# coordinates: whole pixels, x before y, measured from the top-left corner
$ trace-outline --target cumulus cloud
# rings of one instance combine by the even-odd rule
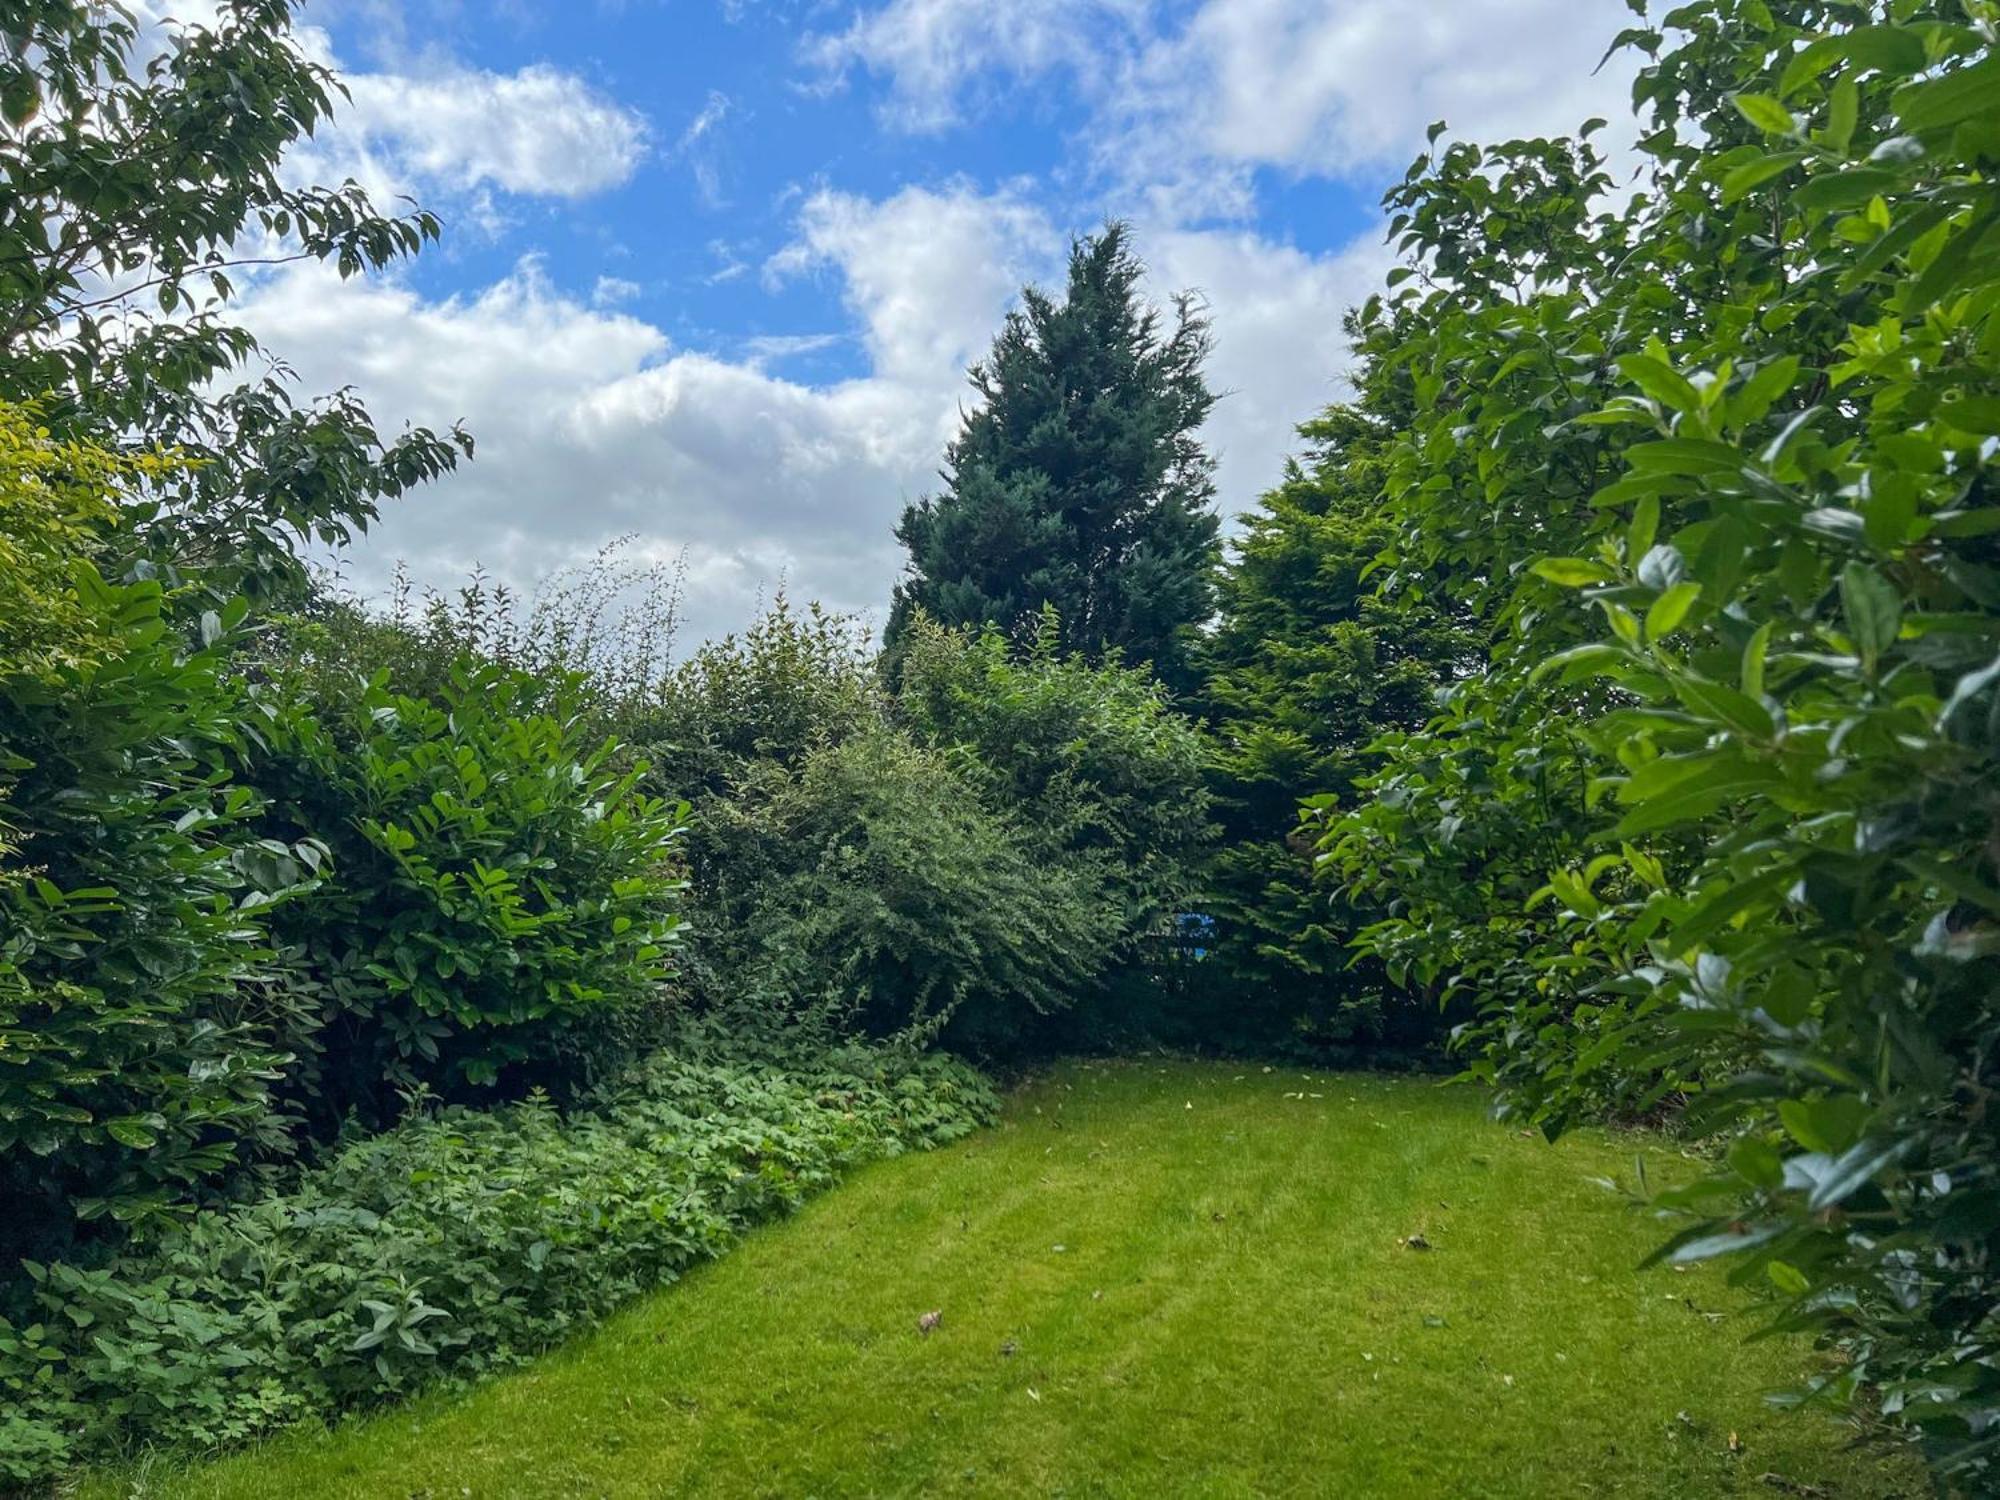
[[[904,127],[921,130],[938,129],[961,120],[964,96],[996,73],[1019,80],[1060,68],[1085,68],[1096,59],[1130,50],[1152,26],[1155,0],[894,0],[877,10],[857,16],[844,31],[810,36],[804,46],[805,56],[836,81],[856,65],[887,77],[891,85],[888,114]]]
[[[1623,61],[1593,73],[1617,20],[1601,7],[1572,0],[1465,0],[1449,5],[1413,6],[1402,0],[1209,0],[1190,8],[1153,0],[890,0],[838,32],[808,40],[806,57],[835,76],[861,68],[888,80],[891,119],[916,128],[938,128],[964,118],[964,103],[996,80],[1018,83],[1061,70],[1088,103],[1100,171],[1162,212],[1177,204],[1183,218],[1248,212],[1251,174],[1258,168],[1337,177],[1366,176],[1403,163],[1420,145],[1426,124],[1446,117],[1458,135],[1483,139],[1569,131],[1591,114],[1616,115],[1627,98],[1630,71]]]
[[[610,538],[636,532],[643,556],[687,555],[690,638],[733,630],[779,582],[838,607],[866,611],[884,604],[901,558],[890,531],[902,506],[928,486],[957,420],[964,365],[988,340],[1031,255],[1055,246],[1054,230],[1011,197],[910,189],[879,202],[822,192],[800,206],[797,244],[776,274],[836,277],[871,369],[860,378],[814,386],[769,373],[768,362],[824,344],[824,333],[767,340],[736,361],[678,348],[650,323],[564,293],[532,257],[479,294],[432,301],[393,281],[340,284],[319,266],[294,266],[260,283],[244,301],[240,316],[296,369],[306,390],[353,384],[384,424],[465,422],[479,441],[476,461],[398,503],[344,562],[352,583],[365,592],[379,591],[398,559],[422,582],[446,586],[477,565],[519,587],[586,556]]]
[[[1023,282],[1049,272],[1060,236],[1044,212],[1010,190],[984,196],[960,182],[940,191],[910,187],[880,202],[827,189],[815,193],[802,205],[797,239],[765,264],[766,279],[777,281],[821,267],[840,276],[843,299],[858,319],[876,374],[886,379],[923,382],[945,369],[960,369],[985,348],[995,331],[999,314]]]
[[[574,199],[627,182],[647,150],[648,130],[643,117],[603,95],[576,76],[545,65],[531,65],[509,74],[455,67],[422,76],[360,72],[347,77],[352,102],[337,114],[333,149],[350,150],[395,175],[425,185],[489,185],[511,193]]]
[[[1159,298],[1183,289],[1197,291],[1209,305],[1215,347],[1207,366],[1208,382],[1221,396],[1201,436],[1218,461],[1217,484],[1225,518],[1232,518],[1280,479],[1286,455],[1295,450],[1294,428],[1345,392],[1340,376],[1351,355],[1341,319],[1378,287],[1391,262],[1387,248],[1371,235],[1335,254],[1313,255],[1242,230],[1151,229],[1140,224],[1138,241],[1148,254],[1151,286]]]

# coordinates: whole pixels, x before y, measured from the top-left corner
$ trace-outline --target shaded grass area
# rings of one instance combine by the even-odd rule
[[[1797,1343],[1741,1341],[1756,1323],[1714,1270],[1633,1272],[1658,1230],[1589,1178],[1630,1172],[1633,1143],[1586,1135],[1553,1147],[1485,1119],[1477,1096],[1424,1081],[1182,1063],[1070,1065],[1014,1095],[1000,1127],[945,1151],[885,1162],[538,1364],[462,1398],[435,1397],[326,1433],[296,1434],[214,1464],[103,1476],[85,1494],[243,1497],[916,1495],[1221,1496],[1917,1495],[1925,1489],[1915,1468],[1847,1447],[1851,1431],[1830,1414],[1774,1412],[1761,1396],[1807,1371],[1814,1356]]]

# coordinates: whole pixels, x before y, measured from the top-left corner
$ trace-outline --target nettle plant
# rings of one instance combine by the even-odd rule
[[[1453,568],[1495,621],[1495,660],[1426,742],[1393,751],[1374,806],[1331,825],[1328,856],[1356,882],[1393,882],[1393,862],[1482,833],[1553,792],[1566,819],[1551,838],[1500,837],[1486,878],[1500,905],[1456,914],[1417,876],[1408,901],[1364,942],[1476,994],[1487,1014],[1467,1039],[1475,1073],[1502,1084],[1509,1108],[1555,1131],[1602,1101],[1687,1099],[1693,1124],[1727,1142],[1712,1173],[1650,1202],[1682,1225],[1660,1254],[1681,1261],[1735,1253],[1735,1274],[1784,1298],[1781,1324],[1825,1335],[1850,1357],[1823,1390],[1872,1393],[1884,1415],[1917,1429],[1942,1471],[1970,1480],[2000,1455],[2000,1122],[2000,579],[2000,58],[1992,3],[1828,4],[1701,0],[1621,38],[1651,54],[1635,86],[1648,168],[1635,199],[1608,210],[1596,159],[1582,142],[1448,148],[1393,193],[1415,281],[1362,317],[1369,386],[1413,393],[1416,412],[1387,491],[1401,528],[1391,565]],[[1514,192],[1527,172],[1565,191]],[[1518,940],[1516,958],[1492,959],[1495,938]]]
[[[385,669],[343,701],[307,713],[279,708],[250,773],[271,798],[280,827],[313,830],[332,850],[331,870],[313,901],[279,912],[273,928],[302,985],[319,998],[315,1033],[299,1039],[320,1112],[394,1118],[398,1091],[417,1083],[449,1093],[492,1084],[533,1064],[536,1081],[551,1081],[560,1030],[653,1000],[667,979],[680,938],[678,845],[687,808],[640,792],[644,766],[620,768],[616,743],[588,744],[588,730],[575,714],[531,711],[550,685],[470,657],[458,663],[436,701],[394,694]]]

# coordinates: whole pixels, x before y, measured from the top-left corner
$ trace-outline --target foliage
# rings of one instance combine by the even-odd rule
[[[415,430],[385,442],[351,393],[299,406],[280,372],[229,387],[227,376],[260,355],[255,338],[224,315],[238,275],[293,261],[323,261],[344,277],[406,258],[440,231],[429,214],[383,217],[358,187],[292,186],[278,169],[285,148],[329,120],[339,84],[295,42],[291,29],[298,0],[221,0],[212,25],[168,23],[141,33],[125,6],[24,0],[0,24],[0,367],[0,400],[42,402],[43,418],[59,437],[174,447],[191,459],[128,499],[127,551],[229,574],[225,587],[257,594],[296,584],[291,548],[301,538],[336,546],[373,520],[379,500],[450,469],[470,439]]]
[[[1148,671],[1061,653],[1062,627],[1052,606],[1045,606],[1036,633],[1017,651],[999,630],[950,630],[919,616],[910,623],[903,650],[895,715],[920,742],[955,755],[990,806],[1013,811],[1038,833],[1051,855],[1095,864],[1128,932],[1145,930],[1186,897],[1211,832],[1201,772],[1207,748],[1197,730],[1168,704],[1165,693]]]
[[[616,743],[591,744],[578,717],[533,706],[559,687],[497,665],[461,659],[433,702],[391,692],[387,671],[308,712],[276,708],[247,772],[271,803],[264,822],[282,837],[316,837],[330,849],[332,865],[314,898],[276,914],[273,930],[313,1008],[309,1031],[295,1039],[316,1112],[335,1121],[352,1109],[376,1123],[394,1114],[397,1092],[418,1081],[452,1095],[522,1074],[558,1081],[558,1034],[596,1015],[646,1004],[665,980],[680,937],[674,850],[686,811],[638,790],[641,768],[615,769]]]
[[[979,788],[955,759],[912,743],[899,731],[878,723],[807,755],[794,769],[769,760],[707,813],[732,855],[714,868],[701,910],[711,960],[731,1001],[887,1034],[949,1035],[960,1044],[986,1051],[1012,1041],[1032,1016],[1061,1010],[1103,970],[1124,934],[1122,904],[1107,898],[1098,869],[1082,861],[1051,861],[1035,833],[982,799]]]
[[[954,1140],[990,1116],[994,1097],[979,1077],[947,1060],[851,1050],[829,1059],[792,1058],[788,1069],[671,1052],[652,1058],[587,1111],[564,1119],[541,1097],[487,1112],[447,1107],[350,1145],[281,1192],[194,1219],[149,1248],[92,1268],[35,1264],[33,1308],[0,1320],[1,1478],[32,1482],[67,1462],[148,1443],[210,1446],[244,1439],[284,1422],[389,1398],[439,1380],[468,1380],[515,1363],[728,1247],[747,1226],[786,1211],[859,1161]]]
[[[1376,764],[1375,742],[1384,734],[1418,729],[1432,716],[1438,690],[1471,667],[1474,638],[1462,610],[1412,589],[1380,595],[1368,573],[1393,533],[1377,510],[1384,451],[1396,438],[1389,414],[1335,406],[1301,428],[1308,452],[1247,517],[1223,580],[1218,624],[1202,651],[1202,701],[1215,740],[1212,777],[1225,842],[1207,873],[1204,907],[1216,917],[1211,961],[1221,977],[1194,1023],[1206,1044],[1259,1048],[1336,1045],[1363,1033],[1421,1044],[1436,1033],[1435,1007],[1386,1006],[1382,976],[1373,964],[1356,971],[1348,940],[1376,914],[1350,900],[1335,900],[1315,873],[1311,832],[1300,823],[1300,805],[1352,807],[1360,780]]]
[[[226,781],[226,756],[239,737],[240,694],[223,672],[228,633],[242,617],[239,605],[203,620],[209,644],[191,651],[162,618],[170,598],[159,581],[107,584],[89,561],[136,466],[91,448],[39,436],[19,410],[0,408],[0,497],[8,522],[0,562],[23,610],[0,630],[0,1053],[0,1189],[9,1205],[0,1254],[63,1243],[80,1217],[140,1220],[166,1210],[187,1186],[236,1160],[244,1140],[269,1144],[268,1085],[281,1059],[244,987],[265,964],[261,908],[308,883],[318,847],[261,842],[251,825],[258,799]]]
[[[1328,855],[1357,887],[1401,903],[1365,940],[1384,959],[1484,1002],[1472,1071],[1504,1084],[1511,1110],[1554,1132],[1588,1109],[1681,1096],[1729,1148],[1707,1180],[1656,1199],[1689,1222],[1662,1252],[1681,1262],[1736,1251],[1739,1276],[1783,1298],[1781,1325],[1818,1331],[1848,1354],[1834,1393],[1869,1393],[1956,1482],[1983,1487],[2000,1447],[2000,1335],[1991,1262],[2000,1244],[2000,1141],[1990,1109],[2000,1031],[2000,602],[1995,437],[2000,437],[1999,66],[1991,7],[1701,0],[1622,38],[1650,55],[1635,87],[1648,180],[1621,202],[1583,142],[1446,147],[1389,196],[1411,263],[1361,320],[1368,400],[1402,389],[1414,408],[1384,483],[1402,576],[1447,574],[1497,622],[1494,666],[1431,732],[1396,745],[1371,806],[1332,824]],[[1482,872],[1471,898],[1448,889],[1469,865]]]
[[[593,721],[602,733],[624,739],[651,732],[649,721],[673,671],[671,657],[679,623],[681,566],[630,557],[631,538],[617,538],[584,563],[552,573],[525,597],[477,572],[456,590],[416,589],[399,566],[385,601],[365,602],[319,575],[298,608],[281,617],[261,651],[263,669],[284,677],[290,695],[308,704],[340,698],[354,682],[385,670],[395,692],[436,701],[449,690],[454,672],[469,657],[506,668],[541,688],[531,696],[537,710],[561,704]]]
[[[704,798],[720,795],[762,763],[795,769],[812,751],[838,742],[880,717],[881,702],[865,633],[853,618],[826,611],[816,601],[799,610],[782,593],[745,631],[705,643],[669,675],[658,692],[641,698],[635,731],[680,792],[700,806]]]
[[[0,593],[10,604],[0,623],[0,671],[10,677],[37,678],[93,661],[113,647],[72,584],[72,568],[91,559],[116,514],[112,495],[133,467],[90,445],[57,442],[36,421],[34,411],[0,402]]]
[[[1064,646],[1096,660],[1115,650],[1133,663],[1152,663],[1169,684],[1185,685],[1193,631],[1210,615],[1219,523],[1211,510],[1213,465],[1193,436],[1214,403],[1200,370],[1209,348],[1208,327],[1188,295],[1176,299],[1170,332],[1138,292],[1144,269],[1130,250],[1127,226],[1117,224],[1072,245],[1064,301],[1030,286],[986,359],[969,374],[979,400],[946,454],[945,490],[907,507],[896,532],[910,553],[909,576],[897,588],[887,641],[894,654],[919,611],[950,626],[994,624],[1025,639],[1033,636],[1042,607],[1052,604],[1062,622]]]

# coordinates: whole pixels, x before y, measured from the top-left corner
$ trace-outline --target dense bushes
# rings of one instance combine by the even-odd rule
[[[1017,811],[1049,851],[1095,867],[1107,898],[1121,902],[1127,930],[1142,931],[1186,898],[1211,834],[1208,794],[1201,775],[1206,750],[1198,732],[1173,708],[1150,671],[1113,662],[1095,665],[1062,650],[1060,626],[1052,610],[1044,610],[1038,630],[1019,648],[997,631],[948,630],[919,615],[910,619],[898,663],[897,717],[920,742],[955,755],[992,804]]]
[[[884,1035],[912,1029],[987,1051],[1018,1044],[1032,1017],[1064,1010],[1100,973],[1126,934],[1123,909],[1088,865],[1048,861],[1032,832],[982,799],[978,788],[950,758],[912,743],[895,728],[880,724],[817,752],[793,772],[771,764],[710,815],[735,846],[702,910],[711,928],[710,961],[727,976],[730,1001]]]
[[[257,836],[255,793],[227,784],[226,757],[239,738],[243,696],[224,674],[226,632],[242,613],[233,607],[202,622],[209,645],[189,649],[165,617],[170,595],[158,579],[107,583],[91,560],[115,521],[114,496],[135,468],[81,445],[52,443],[18,410],[0,407],[0,488],[8,524],[0,558],[25,613],[10,613],[0,665],[0,1126],[1,1255],[59,1247],[82,1218],[146,1219],[237,1157],[239,1144],[269,1134],[269,1084],[283,1058],[246,987],[267,960],[260,915],[277,897],[310,882],[316,845],[280,845]]]
[[[1390,200],[1413,263],[1362,316],[1362,404],[1408,411],[1383,480],[1398,576],[1446,576],[1496,624],[1493,664],[1424,735],[1398,739],[1366,805],[1332,822],[1327,854],[1356,889],[1391,906],[1363,941],[1396,971],[1469,995],[1486,1010],[1470,1039],[1474,1074],[1502,1085],[1508,1108],[1552,1132],[1592,1112],[1686,1099],[1694,1124],[1726,1142],[1711,1177],[1654,1203],[1686,1224],[1663,1252],[1681,1260],[1737,1252],[1737,1276],[1783,1298],[1782,1324],[1820,1332],[1849,1355],[1831,1384],[1917,1432],[1944,1473],[1983,1487],[2000,1452],[2000,1336],[1993,1265],[2000,1248],[2000,1139],[1989,1103],[2000,1082],[2000,470],[1999,62],[1990,26],[1941,3],[1874,8],[1703,0],[1623,39],[1649,53],[1634,95],[1649,116],[1642,192],[1620,201],[1584,141],[1448,147],[1420,161]]]
[[[2,564],[34,615],[8,627],[0,684],[0,1180],[9,1202],[0,1252],[55,1254],[89,1222],[130,1224],[182,1209],[231,1170],[294,1150],[301,1116],[323,1137],[353,1114],[378,1124],[396,1116],[398,1090],[489,1082],[535,1053],[534,1077],[553,1083],[575,1069],[580,1028],[558,1036],[557,1020],[653,1004],[676,930],[678,814],[610,767],[616,747],[587,744],[578,725],[527,704],[563,687],[468,661],[435,705],[322,671],[315,703],[288,669],[253,685],[241,649],[244,604],[201,610],[211,596],[199,581],[105,581],[95,562],[122,547],[122,490],[159,468],[39,436],[24,414],[0,408],[0,482],[10,526]]]
[[[1038,1045],[1038,1021],[1088,996],[1184,892],[1207,831],[1199,740],[1145,672],[1058,655],[1052,629],[1021,655],[997,633],[952,632],[917,618],[906,635],[894,689],[879,681],[859,637],[837,619],[780,606],[745,634],[703,648],[666,684],[655,719],[663,761],[702,770],[692,838],[698,967],[716,1004],[858,1023],[878,1035],[914,1027],[989,1055]]]
[[[260,737],[248,770],[269,802],[263,821],[281,837],[317,837],[332,859],[313,898],[276,913],[274,926],[308,1030],[291,1040],[305,1059],[293,1076],[330,1121],[355,1111],[377,1125],[394,1116],[398,1092],[420,1081],[453,1097],[529,1068],[540,1083],[558,1082],[565,1033],[655,1000],[681,933],[673,907],[681,886],[672,860],[684,810],[636,789],[645,768],[615,769],[616,743],[595,744],[556,682],[460,657],[433,701],[390,692],[387,669],[323,702],[280,710]],[[555,712],[537,712],[535,702],[551,698]]]
[[[953,1140],[989,1117],[994,1100],[977,1076],[946,1060],[850,1048],[838,1055],[746,1063],[699,1049],[658,1055],[567,1121],[540,1098],[486,1112],[451,1107],[350,1145],[285,1191],[191,1221],[146,1249],[101,1266],[35,1265],[32,1306],[0,1324],[0,1480],[30,1481],[82,1456],[103,1456],[144,1440],[215,1445],[445,1379],[467,1379],[521,1360],[635,1295],[724,1250],[746,1226],[784,1211],[858,1161]]]

